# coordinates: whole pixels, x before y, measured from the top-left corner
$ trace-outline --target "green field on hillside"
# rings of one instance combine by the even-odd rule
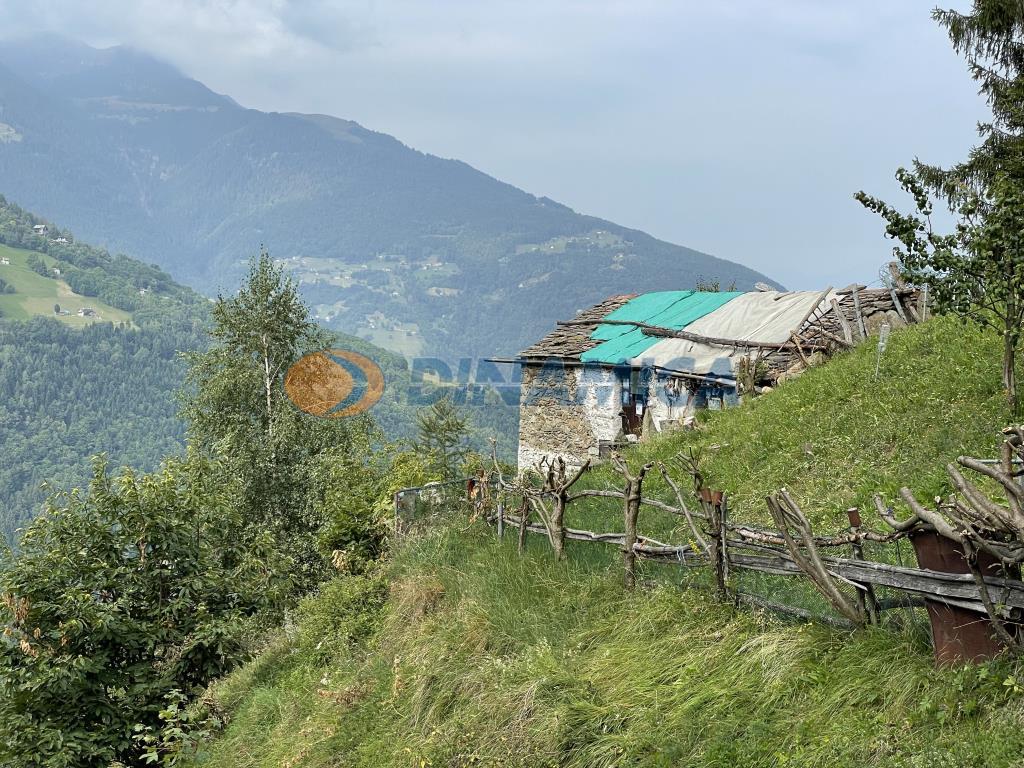
[[[0,294],[0,317],[12,319],[25,319],[38,316],[53,317],[73,327],[81,327],[97,322],[131,323],[132,319],[129,313],[115,308],[95,298],[78,295],[59,277],[49,278],[36,273],[26,265],[26,260],[34,252],[0,245],[0,277],[15,289],[15,294]],[[92,317],[81,317],[76,313],[83,308],[92,308],[97,314]],[[45,255],[35,253],[49,268],[55,263],[54,259]],[[67,314],[55,315],[54,304],[58,304]]]
[[[925,626],[898,612],[881,628],[851,631],[793,622],[719,603],[709,589],[690,586],[680,570],[646,564],[636,593],[625,592],[616,549],[569,542],[567,561],[555,562],[541,537],[531,538],[524,557],[517,555],[513,535],[500,543],[491,528],[453,512],[448,523],[402,544],[377,576],[341,577],[304,602],[291,629],[272,638],[263,654],[212,689],[206,700],[228,725],[201,749],[194,763],[211,768],[333,768],[343,766],[567,766],[613,768],[633,766],[868,766],[1020,766],[1024,760],[1024,669],[1008,659],[956,669],[934,669]],[[999,386],[997,341],[949,319],[940,319],[894,334],[876,380],[874,341],[850,352],[763,397],[731,410],[706,414],[697,432],[668,435],[629,454],[631,464],[692,448],[703,451],[710,484],[733,495],[735,518],[764,522],[763,495],[788,486],[821,528],[844,526],[842,510],[905,483],[922,495],[948,491],[942,467],[959,453],[992,454],[1008,415]],[[590,503],[573,520],[603,530],[621,530],[621,512]],[[684,532],[645,510],[639,527],[679,538]],[[587,479],[593,485],[614,485],[615,476],[601,468]]]

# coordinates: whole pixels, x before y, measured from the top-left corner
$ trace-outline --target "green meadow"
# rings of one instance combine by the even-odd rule
[[[0,245],[0,278],[15,289],[15,294],[0,294],[0,316],[16,320],[40,316],[54,317],[72,327],[82,327],[96,322],[131,323],[132,319],[129,313],[115,308],[95,298],[76,294],[60,277],[47,278],[30,269],[26,262],[32,251]],[[79,317],[77,313],[82,308],[93,308],[97,314],[93,317]],[[55,263],[52,258],[38,253],[34,254],[50,267]],[[70,314],[57,316],[53,310],[55,303]],[[4,264],[4,259],[11,263]]]

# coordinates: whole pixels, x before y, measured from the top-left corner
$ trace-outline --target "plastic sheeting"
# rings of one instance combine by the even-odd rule
[[[770,343],[783,343],[789,340],[791,333],[822,296],[820,292],[758,292],[744,293],[687,325],[685,331],[703,336]],[[737,361],[753,352],[748,348],[737,349],[679,339],[654,339],[654,343],[632,356],[630,363],[637,366],[652,366],[704,375],[708,374],[733,378]],[[834,294],[825,297],[825,303]]]
[[[678,330],[691,326],[694,322],[734,300],[747,294],[740,292],[663,291],[643,294],[631,300],[606,316],[604,320],[634,321],[669,329]],[[620,364],[641,355],[660,342],[658,337],[646,336],[638,328],[626,325],[602,324],[595,329],[590,338],[603,341],[581,355],[581,361],[611,364]]]

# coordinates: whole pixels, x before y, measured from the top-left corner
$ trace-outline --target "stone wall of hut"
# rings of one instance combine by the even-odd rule
[[[557,362],[544,365],[524,365],[522,373],[518,466],[521,471],[530,467],[544,457],[562,457],[569,465],[580,466],[598,449],[600,442],[616,440],[621,430],[620,406],[621,388],[613,371],[604,368],[563,366]]]

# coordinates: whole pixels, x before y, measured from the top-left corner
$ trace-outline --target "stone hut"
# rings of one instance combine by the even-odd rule
[[[522,366],[518,460],[520,471],[532,466],[544,456],[560,456],[573,466],[603,455],[615,445],[636,441],[653,433],[688,425],[699,408],[724,408],[750,393],[764,392],[837,351],[853,345],[887,325],[893,329],[921,319],[927,306],[917,289],[852,286],[844,290],[724,292],[668,291],[611,297],[559,324],[550,334],[521,352],[514,361]]]

